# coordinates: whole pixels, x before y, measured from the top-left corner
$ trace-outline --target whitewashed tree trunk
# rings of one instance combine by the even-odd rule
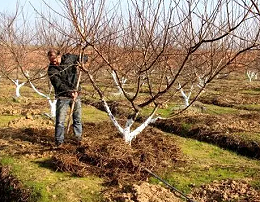
[[[74,42],[80,42],[82,47],[90,46],[93,50],[93,68],[86,69],[98,77],[100,75],[109,70],[109,82],[115,82],[117,87],[136,114],[131,119],[127,119],[125,127],[120,126],[110,110],[104,98],[109,95],[107,91],[102,88],[97,79],[91,79],[92,85],[102,101],[107,113],[115,126],[123,136],[126,142],[131,143],[132,139],[154,120],[153,116],[156,110],[138,127],[131,132],[131,128],[139,111],[154,104],[162,104],[168,98],[172,88],[178,85],[177,81],[194,81],[195,77],[191,72],[194,67],[190,63],[199,64],[198,67],[205,64],[205,68],[201,68],[201,76],[208,75],[207,83],[211,82],[222,70],[233,64],[235,59],[243,53],[258,45],[256,42],[260,35],[255,29],[259,25],[252,19],[252,23],[255,27],[248,24],[249,19],[255,18],[255,9],[246,10],[246,6],[234,1],[218,1],[214,4],[208,5],[208,0],[201,4],[191,1],[170,1],[170,5],[166,7],[166,1],[130,1],[126,8],[128,15],[123,15],[124,10],[118,9],[121,5],[108,12],[105,2],[77,0],[66,0],[61,5],[65,14],[60,16],[70,16],[69,22],[72,26],[73,35],[64,27],[56,25],[56,30],[65,34]],[[180,91],[184,99],[185,106],[189,106],[193,85],[187,95],[184,91],[184,86],[180,86]],[[121,75],[125,75],[129,82],[135,82],[132,89],[122,88]],[[193,91],[195,100],[204,88]],[[140,93],[144,84],[149,93]],[[210,9],[215,14],[208,17]],[[242,8],[241,13],[237,12],[238,8]],[[250,35],[245,34],[250,31],[253,29]],[[216,59],[221,62],[216,64]],[[233,9],[233,5],[238,6]]]
[[[47,98],[50,105],[51,111],[50,109],[51,113],[52,114],[50,114],[52,118],[56,117],[56,106],[57,100],[56,99],[52,100],[49,98],[50,99]]]
[[[251,82],[252,82],[253,79],[257,79],[257,73],[253,71],[247,70],[247,72],[246,73],[250,83]]]
[[[16,96],[17,98],[21,96],[20,92],[20,88],[27,82],[24,82],[20,84],[19,85],[19,81],[17,78],[16,80],[12,80],[13,82],[16,86]]]
[[[48,116],[52,118],[56,117],[56,104],[57,100],[56,99],[52,100],[51,99],[50,97],[38,91],[34,85],[33,85],[31,81],[30,82],[29,80],[30,84],[34,90],[35,92],[44,97],[47,98],[48,101],[50,106],[50,112],[51,112],[49,116],[47,113]]]
[[[184,104],[186,108],[187,107],[189,106],[189,100],[193,89],[193,85],[192,85],[188,94],[187,96],[183,89],[180,83],[179,84],[179,89],[181,93],[184,100]]]
[[[207,82],[208,78],[206,77],[202,79],[200,76],[197,76],[198,80],[198,82],[197,86],[200,88],[204,88],[204,87]]]
[[[86,72],[93,86],[96,90],[100,96],[100,98],[105,109],[109,117],[114,125],[123,137],[123,138],[127,144],[131,145],[132,140],[146,128],[149,124],[154,122],[158,119],[164,119],[160,117],[157,117],[153,118],[156,112],[158,107],[156,106],[153,111],[147,119],[138,127],[135,130],[131,131],[131,128],[135,121],[131,118],[128,118],[127,120],[124,128],[119,124],[115,117],[112,113],[106,101],[105,100],[103,95],[99,88],[97,86],[94,80],[92,75],[86,69],[85,73]]]
[[[131,145],[132,140],[146,128],[149,124],[154,122],[159,119],[163,119],[160,117],[153,118],[157,109],[157,108],[153,111],[151,115],[138,127],[135,130],[131,131],[131,127],[135,121],[131,118],[127,119],[124,129],[118,122],[115,117],[112,113],[106,101],[103,98],[102,102],[104,107],[112,122],[119,132],[122,134],[123,138],[127,144]]]
[[[122,78],[121,85],[120,87],[120,85],[115,72],[114,69],[111,73],[111,74],[116,85],[116,87],[117,87],[119,92],[117,93],[120,95],[124,94],[123,93],[121,86],[123,87],[123,86],[127,80],[128,79]]]

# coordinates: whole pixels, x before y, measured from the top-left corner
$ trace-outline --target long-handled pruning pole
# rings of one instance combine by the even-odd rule
[[[85,49],[81,50],[79,57],[79,60],[80,64],[78,65],[82,65],[82,67],[77,69],[79,69],[78,81],[77,79],[76,89],[74,90],[78,91],[81,78],[82,73],[82,69],[84,69],[84,62],[82,62],[83,60],[83,56],[84,50]],[[71,106],[69,115],[68,120],[66,132],[67,136],[69,134],[70,128],[71,125],[73,112],[74,112],[75,104],[77,97],[75,98],[73,98],[72,104]]]
[[[197,202],[193,200],[188,197],[183,193],[170,184],[168,182],[161,178],[157,175],[148,169],[146,168],[144,168],[144,170],[153,176],[157,179],[164,183],[166,185],[171,189],[169,190],[172,190],[178,193],[183,197],[189,202]]]
[[[72,120],[72,116],[74,111],[76,99],[78,98],[73,98],[72,104],[71,106],[69,115],[68,120],[66,134],[68,135],[69,133]],[[82,72],[83,71],[79,70],[79,74],[77,83],[76,87],[76,91],[78,91],[80,81]]]

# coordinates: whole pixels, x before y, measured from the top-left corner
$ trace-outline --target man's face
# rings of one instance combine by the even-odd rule
[[[54,54],[56,53],[52,53],[52,54],[48,56],[49,60],[52,65],[54,65],[58,66],[61,62],[61,56],[59,55]]]

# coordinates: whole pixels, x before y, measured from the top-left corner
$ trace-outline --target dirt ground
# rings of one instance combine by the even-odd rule
[[[12,155],[23,155],[28,158],[32,158],[51,157],[53,169],[62,171],[66,171],[78,176],[85,176],[91,173],[99,176],[105,179],[105,186],[109,188],[103,191],[107,201],[159,201],[165,201],[164,195],[168,197],[168,201],[179,201],[179,197],[167,189],[157,185],[150,185],[147,181],[149,174],[142,168],[147,168],[158,172],[164,168],[171,166],[181,161],[181,154],[173,140],[168,138],[161,131],[151,128],[147,129],[145,133],[134,141],[131,146],[124,144],[122,137],[118,136],[112,125],[107,122],[99,124],[88,123],[84,124],[84,138],[81,146],[76,145],[72,137],[66,139],[66,143],[63,148],[56,149],[54,146],[53,135],[54,129],[48,120],[41,122],[31,118],[24,117],[18,120],[10,122],[9,128],[1,129],[0,141],[1,149]],[[16,181],[18,191],[7,194],[11,195],[15,198],[19,195],[26,194],[25,199],[29,192],[24,192],[22,186]],[[1,181],[6,183],[7,179],[14,181],[12,176],[5,177],[8,169],[3,167],[3,173]],[[147,144],[147,147],[142,146]],[[21,130],[22,127],[26,129]]]
[[[259,159],[260,157],[260,139],[250,138],[244,138],[243,135],[238,135],[245,133],[258,135],[260,128],[260,115],[259,111],[247,110],[239,110],[235,113],[223,114],[214,111],[210,113],[203,113],[201,108],[203,107],[204,112],[208,110],[210,112],[210,110],[205,107],[204,103],[199,102],[195,102],[191,109],[183,112],[177,116],[173,116],[169,119],[158,120],[151,125],[165,132],[176,134],[180,136],[196,139],[200,141],[207,142],[235,152],[242,155]],[[200,99],[208,103],[217,106],[230,106],[231,100],[229,100],[230,95],[222,95],[220,96],[210,96]],[[123,117],[128,114],[124,107],[118,103],[112,101],[109,105],[113,112],[113,113]],[[260,96],[255,95],[248,99],[247,98],[247,103],[257,103]],[[231,108],[236,109],[240,107],[238,104],[240,99],[246,100],[240,95],[238,99],[232,104]],[[99,101],[99,103],[90,103],[86,100],[86,104],[90,104],[101,110],[105,110]],[[143,117],[139,117],[140,121],[144,121]]]
[[[19,201],[23,202],[28,201],[28,200],[30,196],[30,190],[26,189],[24,189],[22,183],[20,182],[14,177],[10,174],[10,168],[8,167],[0,167],[0,201],[6,202],[9,201]],[[10,187],[13,187],[13,189],[10,189]]]
[[[50,157],[52,160],[52,169],[70,172],[78,176],[84,176],[90,174],[94,174],[103,178],[106,189],[103,193],[107,201],[146,202],[183,201],[184,198],[167,188],[160,185],[149,184],[147,180],[151,176],[145,170],[145,168],[149,169],[158,174],[163,170],[172,166],[185,163],[182,157],[182,153],[175,143],[174,139],[155,128],[149,127],[133,141],[131,147],[125,144],[110,122],[95,123],[85,123],[83,127],[84,129],[84,136],[82,144],[79,146],[74,142],[72,137],[68,138],[64,147],[59,149],[54,148],[53,134],[54,130],[52,121],[34,118],[30,113],[25,113],[25,117],[10,122],[8,128],[2,128],[0,134],[0,149],[7,153],[14,155],[23,155],[28,158]],[[205,185],[200,188],[195,189],[189,197],[199,202],[214,201],[230,201],[240,199],[240,201],[260,201],[260,193],[255,190],[245,182],[230,180],[220,182],[216,181],[209,185]],[[2,167],[1,182],[7,184],[9,178],[9,183],[16,183],[17,190],[12,193],[8,193],[9,196],[14,195],[14,198],[18,196],[25,199],[28,198],[28,193],[12,176],[7,174],[7,168]]]
[[[260,157],[260,139],[256,139],[248,137],[246,138],[239,134],[247,133],[248,135],[253,134],[257,135],[260,130],[260,114],[256,112],[247,112],[233,115],[208,115],[196,113],[189,113],[173,118],[170,120],[160,120],[153,124],[156,127],[163,131],[178,134],[181,136],[196,139],[200,141],[206,142],[217,145],[225,149],[228,149],[242,155],[259,159]],[[191,127],[185,127],[190,123]]]

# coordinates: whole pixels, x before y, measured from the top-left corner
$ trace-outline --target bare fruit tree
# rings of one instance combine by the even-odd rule
[[[36,34],[33,28],[30,24],[30,20],[19,4],[17,4],[16,12],[12,14],[4,13],[0,13],[1,17],[0,24],[0,45],[1,49],[0,56],[0,62],[1,66],[0,70],[3,77],[8,79],[16,85],[16,97],[20,97],[20,88],[24,85],[29,82],[29,74],[31,80],[37,80],[42,76],[38,75],[43,71],[44,68],[41,63],[42,61],[40,47],[36,45],[36,40],[35,36]]]
[[[147,125],[160,117],[156,117],[156,110],[168,102],[173,102],[178,96],[180,90],[192,89],[189,105],[197,99],[200,94],[217,75],[232,67],[236,58],[245,52],[257,46],[257,41],[259,37],[259,23],[256,19],[256,14],[251,10],[257,10],[252,2],[245,2],[247,6],[241,5],[236,1],[211,1],[207,0],[201,1],[170,1],[160,0],[156,1],[148,0],[136,0],[122,1],[106,4],[104,0],[93,1],[75,0],[59,1],[64,11],[62,15],[70,27],[70,34],[60,26],[55,27],[67,35],[69,39],[82,46],[82,52],[89,46],[92,50],[89,68],[84,68],[84,64],[80,65],[89,78],[92,85],[102,102],[110,118],[127,143],[131,142]],[[107,102],[110,99],[117,99],[112,92],[120,90],[120,101],[131,108],[123,126],[112,113]],[[151,112],[135,129],[133,125],[144,108]],[[72,29],[74,34],[70,35]]]
[[[1,13],[0,28],[1,31],[0,36],[0,45],[1,49],[0,56],[0,61],[1,67],[0,69],[2,76],[15,84],[16,88],[15,95],[18,99],[21,95],[20,90],[22,86],[27,85],[33,89],[39,95],[47,99],[50,106],[50,114],[46,114],[51,118],[55,117],[56,104],[56,100],[52,100],[50,90],[47,85],[49,80],[46,73],[46,50],[43,48],[47,45],[46,41],[41,41],[41,37],[44,32],[37,27],[41,21],[39,20],[36,22],[29,18],[27,14],[23,9],[22,5],[18,4],[14,13]]]

